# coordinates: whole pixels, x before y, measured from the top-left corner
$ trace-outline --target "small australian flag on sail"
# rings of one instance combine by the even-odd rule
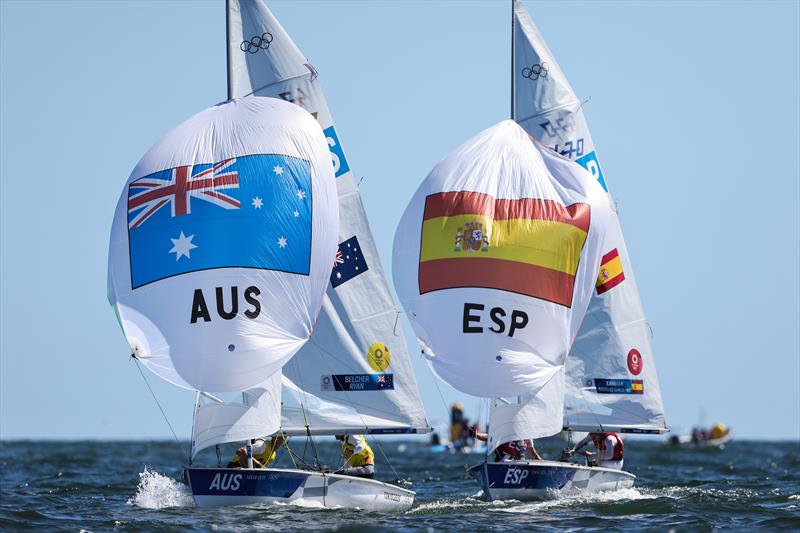
[[[128,226],[132,289],[172,276],[196,271],[220,268],[256,268],[308,275],[310,271],[312,203],[310,166],[308,161],[288,156],[269,154],[238,157],[216,163],[188,165],[157,172],[130,182],[128,189]]]
[[[335,288],[349,280],[368,270],[368,267],[357,239],[356,235],[339,244],[334,261],[334,264],[330,279],[331,285]]]

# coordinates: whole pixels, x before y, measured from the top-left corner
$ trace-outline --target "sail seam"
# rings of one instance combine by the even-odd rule
[[[524,118],[517,118],[515,122],[519,123],[541,116],[545,115],[557,110],[577,104],[580,106],[581,104],[580,100],[576,100],[561,105],[549,108],[538,113]]]
[[[240,97],[241,98],[245,98],[254,95],[258,96],[256,93],[264,90],[279,84],[305,77],[306,76],[312,76],[309,74],[304,74],[306,73],[294,76],[276,81],[269,84],[264,85],[258,88],[254,89],[250,92]]]

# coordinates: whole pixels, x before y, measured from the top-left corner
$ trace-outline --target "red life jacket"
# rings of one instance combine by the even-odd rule
[[[518,460],[522,458],[527,448],[528,440],[518,440],[504,443],[497,447],[496,452],[498,458],[502,458],[505,456],[509,456],[516,460]]]
[[[608,432],[610,433],[603,433],[601,442],[601,446],[605,447],[605,441],[606,437],[610,436],[614,438],[615,442],[613,449],[613,453],[612,460],[622,460],[624,453],[624,446],[622,440],[614,433]]]

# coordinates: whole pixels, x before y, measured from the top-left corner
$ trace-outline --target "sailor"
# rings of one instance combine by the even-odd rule
[[[570,456],[585,446],[590,442],[594,444],[597,456],[596,460],[597,466],[621,470],[623,465],[624,447],[622,440],[617,434],[609,432],[591,432],[572,449],[565,452],[565,455]],[[587,457],[595,454],[595,452],[584,451],[582,454]]]
[[[524,439],[522,440],[516,440],[500,444],[495,450],[495,462],[522,460],[526,455],[534,460],[544,460],[535,449],[532,439]],[[481,433],[476,431],[472,434],[479,440],[484,441],[488,441],[489,435],[486,433]]]
[[[268,440],[266,436],[255,440],[251,445],[253,458],[253,466],[256,468],[266,468],[276,460],[278,451],[285,443],[286,439],[281,433]],[[246,447],[240,447],[227,466],[229,468],[246,468],[248,463],[247,452]]]
[[[342,442],[341,455],[345,462],[342,468],[334,473],[350,476],[369,478],[373,478],[374,474],[374,454],[363,435],[335,435],[335,439]]]
[[[456,402],[451,407],[450,441],[456,448],[460,448],[462,444],[463,434],[466,427],[466,420],[464,416],[464,405],[460,402]]]

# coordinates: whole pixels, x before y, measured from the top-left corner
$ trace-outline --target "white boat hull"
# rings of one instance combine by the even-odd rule
[[[328,473],[288,469],[263,469],[187,468],[185,474],[197,507],[212,507],[263,504],[288,503],[311,507],[330,508],[347,508],[373,511],[396,512],[405,511],[413,505],[415,492],[375,480]]]
[[[485,498],[492,500],[515,500],[526,501],[551,499],[560,495],[586,492],[609,491],[633,487],[636,476],[628,472],[600,467],[590,467],[578,464],[550,461],[510,461],[508,462],[489,462],[476,465],[468,470],[481,485]]]

